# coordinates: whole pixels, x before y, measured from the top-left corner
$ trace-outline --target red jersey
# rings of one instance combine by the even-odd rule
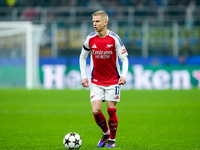
[[[107,86],[117,84],[120,77],[120,67],[118,61],[118,57],[121,59],[127,56],[128,54],[125,47],[117,34],[111,31],[110,30],[108,34],[105,38],[100,38],[96,32],[93,32],[87,36],[88,37],[84,40],[83,47],[86,51],[91,51],[91,82],[98,85]]]

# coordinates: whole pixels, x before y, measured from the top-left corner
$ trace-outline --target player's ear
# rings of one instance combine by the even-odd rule
[[[109,24],[108,23],[108,20],[106,18],[105,20],[105,25]]]

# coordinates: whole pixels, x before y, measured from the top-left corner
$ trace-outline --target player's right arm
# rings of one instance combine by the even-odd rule
[[[81,74],[82,80],[82,85],[85,87],[89,87],[89,81],[86,74],[86,59],[90,51],[89,45],[86,43],[88,43],[87,39],[85,40],[84,41],[82,49],[79,60]]]

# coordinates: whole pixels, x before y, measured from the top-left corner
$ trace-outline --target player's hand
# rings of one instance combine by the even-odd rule
[[[82,81],[83,88],[84,87],[89,87],[89,80],[87,78],[83,78]]]
[[[126,78],[122,76],[121,76],[118,82],[118,85],[124,85],[126,82]]]

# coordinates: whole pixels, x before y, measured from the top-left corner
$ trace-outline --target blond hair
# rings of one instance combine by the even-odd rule
[[[105,11],[101,10],[95,12],[91,15],[94,16],[101,16],[107,20],[108,22],[109,18],[108,15]]]

